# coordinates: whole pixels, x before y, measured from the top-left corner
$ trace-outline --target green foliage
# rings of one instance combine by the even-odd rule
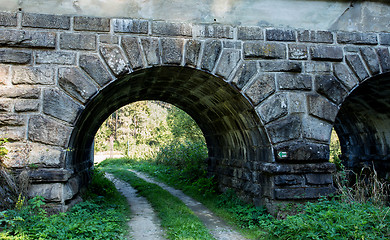
[[[176,197],[173,196],[168,192],[155,184],[149,183],[139,178],[133,173],[125,169],[113,168],[105,168],[117,177],[131,184],[135,188],[136,188],[139,194],[145,197],[149,201],[161,220],[162,227],[166,228],[166,232],[169,239],[197,240],[206,239],[204,240],[214,239],[203,224],[185,204]]]
[[[389,239],[390,235],[390,221],[389,208],[380,208],[375,206],[370,203],[347,203],[334,200],[328,200],[324,199],[315,203],[307,203],[303,213],[298,215],[290,216],[283,220],[275,220],[268,228],[269,235],[277,239],[357,239]]]
[[[9,141],[5,138],[0,138],[0,162],[3,162],[1,161],[8,153],[8,151],[4,146],[5,143]]]
[[[90,200],[75,205],[70,211],[49,216],[46,214],[44,199],[39,196],[29,200],[27,205],[19,203],[15,209],[0,212],[0,227],[4,229],[0,234],[0,239],[100,239],[124,239],[128,209],[126,199],[120,195],[109,181],[105,179],[102,173],[95,171],[93,175],[92,188],[88,189],[88,199]]]

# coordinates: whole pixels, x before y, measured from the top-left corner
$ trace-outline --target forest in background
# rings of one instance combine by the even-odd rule
[[[125,106],[112,113],[104,122],[99,129],[95,136],[95,152],[119,151],[124,155],[130,158],[141,159],[150,159],[155,158],[159,151],[165,148],[182,145],[194,145],[201,146],[207,157],[207,150],[202,132],[194,120],[186,113],[180,109],[170,104],[159,101],[140,101]]]

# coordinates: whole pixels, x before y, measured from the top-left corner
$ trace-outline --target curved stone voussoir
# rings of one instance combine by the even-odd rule
[[[202,60],[201,68],[210,72],[212,72],[217,61],[221,53],[222,49],[222,44],[220,40],[206,40],[205,43]]]
[[[186,53],[185,56],[185,65],[187,66],[196,67],[198,63],[199,56],[201,48],[202,42],[198,40],[191,40],[193,39],[186,41],[185,48]]]
[[[379,59],[380,64],[382,71],[382,73],[389,72],[390,72],[390,56],[389,49],[387,48],[379,48],[378,47],[377,52]]]
[[[91,79],[87,76],[77,67],[65,67],[59,69],[59,75],[58,82],[59,86],[67,92],[72,96],[84,104],[86,103],[88,99],[92,97],[98,90],[96,86],[93,84]]]
[[[44,89],[43,96],[43,112],[46,114],[67,122],[73,124],[79,114],[83,108],[83,106],[72,99],[71,97],[60,91],[55,89]]]
[[[274,94],[270,97],[268,98],[264,101],[258,106],[257,111],[264,121],[266,123],[273,121],[288,114],[288,103],[287,94],[285,93],[279,93],[281,92]]]
[[[329,142],[330,142],[331,133],[333,125],[332,123],[326,122],[317,118],[310,116],[306,116],[302,118],[302,130],[301,128],[303,138],[309,139],[317,141],[322,142],[325,144]]]
[[[129,60],[132,69],[136,69],[144,67],[146,65],[144,62],[144,56],[141,51],[141,48],[138,37],[127,36],[123,36],[125,37],[122,37],[121,44]]]
[[[106,68],[104,66],[100,59],[97,55],[86,55],[82,54],[84,55],[80,55],[79,62],[80,68],[84,70],[99,86],[103,86],[105,85],[112,80],[112,78],[110,74]]]
[[[266,125],[265,127],[270,137],[272,143],[278,143],[285,142],[290,140],[297,139],[301,137],[302,127],[302,120],[299,114],[291,114]]]
[[[30,117],[28,127],[28,139],[34,142],[42,143],[52,145],[63,147],[67,146],[71,132],[72,132],[73,128],[65,125],[59,122],[43,116],[39,115],[35,115]]]
[[[372,75],[376,75],[380,73],[380,66],[377,55],[374,49],[370,47],[361,47],[360,50],[361,55],[367,66],[369,70]]]
[[[103,58],[106,62],[109,67],[116,76],[117,76],[128,73],[130,70],[128,63],[126,59],[119,46],[115,45],[101,45],[100,48],[100,54],[101,52]]]
[[[159,39],[157,38],[152,38],[148,37],[150,38],[143,38],[141,39],[141,43],[143,48],[146,60],[148,65],[152,66],[161,64],[160,63],[160,56]]]
[[[335,120],[339,109],[338,108],[335,104],[330,102],[328,99],[318,94],[309,94],[307,97],[308,106],[309,114],[322,119],[329,121],[333,123]]]
[[[239,62],[241,58],[241,51],[236,49],[224,49],[222,52],[220,60],[216,69],[216,74],[223,77],[224,79],[228,79],[233,70],[235,69]]]
[[[354,72],[361,82],[365,80],[370,77],[370,76],[365,67],[362,60],[358,54],[350,54],[345,56],[346,61],[348,65],[351,69]]]
[[[342,103],[345,98],[348,94],[348,91],[344,88],[340,82],[338,82],[334,76],[329,74],[324,74],[326,75],[320,75],[316,76],[315,83],[315,88],[318,93],[326,97],[338,105]]]
[[[238,68],[233,77],[231,82],[233,83],[240,89],[244,88],[245,85],[256,75],[258,71],[256,62],[254,61],[243,61],[239,67]]]
[[[182,61],[183,53],[184,40],[183,39],[171,38],[162,38],[161,40],[162,64],[169,64],[180,65]]]
[[[335,77],[350,91],[351,90],[357,85],[359,84],[359,80],[357,78],[349,69],[345,64],[341,63],[336,63],[333,65],[334,73]]]
[[[275,75],[273,74],[266,73],[264,74],[259,74],[248,88],[245,90],[245,94],[249,97],[254,105],[257,105],[265,99],[275,92],[276,88],[275,81]],[[242,77],[246,78],[246,75]]]

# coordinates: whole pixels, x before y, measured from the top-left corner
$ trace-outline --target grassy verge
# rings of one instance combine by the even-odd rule
[[[69,212],[48,216],[44,208],[43,197],[36,197],[29,200],[26,205],[22,199],[20,199],[15,208],[16,209],[0,212],[0,239],[61,239],[124,239],[128,229],[126,223],[128,219],[129,211],[128,205],[125,197],[120,194],[109,180],[105,178],[101,172],[95,171],[92,182],[84,197],[85,201],[76,205]]]
[[[137,189],[139,194],[145,197],[149,201],[161,220],[162,227],[166,229],[166,233],[169,239],[197,240],[206,239],[204,240],[214,239],[203,224],[184,203],[177,198],[173,196],[168,192],[155,184],[147,182],[139,178],[133,173],[121,168],[103,168],[104,170],[113,174],[118,178],[127,182]]]
[[[144,172],[174,187],[182,190],[188,195],[201,202],[222,218],[237,227],[243,234],[252,239],[371,239],[390,239],[390,208],[376,205],[371,202],[362,203],[354,201],[346,201],[339,196],[333,199],[323,199],[314,203],[309,203],[302,205],[290,205],[286,211],[293,210],[298,208],[300,213],[282,220],[276,219],[268,214],[264,209],[255,207],[244,203],[235,196],[234,192],[230,191],[218,195],[215,191],[210,181],[201,178],[194,182],[188,180],[183,172],[172,167],[127,159],[116,159],[103,162],[102,165],[109,166],[120,166],[133,169]]]

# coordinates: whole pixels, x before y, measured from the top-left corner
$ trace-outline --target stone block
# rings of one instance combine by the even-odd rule
[[[350,71],[346,65],[342,63],[338,63],[333,65],[334,70],[334,74],[337,79],[349,90],[352,90],[358,83],[359,82],[355,75],[351,72]]]
[[[306,103],[305,94],[298,92],[290,92],[288,95],[289,103],[288,101],[289,111],[291,113],[306,113],[306,108],[307,110]]]
[[[288,48],[289,59],[294,60],[304,60],[308,59],[308,52],[307,47],[306,45],[298,44],[290,44],[289,43]]]
[[[92,97],[98,90],[92,82],[79,68],[75,67],[65,67],[59,69],[59,73],[58,82],[59,86],[62,88],[72,96],[77,99],[82,103],[86,103],[88,99]]]
[[[34,183],[53,182],[64,182],[68,181],[71,176],[72,172],[68,170],[64,169],[34,169],[36,170],[31,170],[29,173],[30,180]]]
[[[357,44],[374,45],[378,44],[378,42],[377,35],[374,33],[368,33],[350,32],[341,32],[337,33],[337,42],[343,44]]]
[[[241,58],[241,52],[240,50],[232,49],[224,49],[221,56],[220,60],[216,69],[216,74],[223,77],[226,81],[230,75],[237,65]]]
[[[298,62],[286,61],[260,61],[260,71],[265,72],[301,72],[302,68],[302,63]]]
[[[59,202],[63,201],[63,189],[64,185],[61,183],[47,183],[43,184],[31,184],[29,187],[28,197],[32,198],[36,196],[41,196],[46,200],[44,201],[55,202]]]
[[[308,117],[303,118],[302,127],[302,134],[304,138],[322,142],[327,143],[330,141],[331,133],[333,125],[327,122],[321,120],[310,116],[306,116]]]
[[[312,88],[312,80],[311,75],[306,74],[288,73],[279,73],[281,74],[277,74],[277,82],[280,89],[285,90],[311,90]]]
[[[222,50],[222,46],[221,41],[217,40],[207,40],[205,43],[205,45],[202,59],[201,68],[207,70],[211,72],[213,70],[216,63],[220,55]]]
[[[212,38],[224,38],[233,39],[234,35],[233,27],[224,25],[209,24],[207,25],[201,25],[195,26],[195,32],[197,37]]]
[[[314,31],[304,30],[298,32],[298,41],[303,42],[322,43],[332,43],[334,42],[332,33],[328,31]]]
[[[184,44],[184,40],[182,39],[167,38],[163,38],[162,40],[161,38],[162,61],[163,64],[169,64],[180,65],[182,61],[183,50]]]
[[[151,66],[160,64],[160,59],[159,42],[157,38],[142,38],[141,41],[141,43],[143,47],[144,52],[148,65],[152,65]]]
[[[14,107],[15,112],[35,112],[39,110],[39,105],[40,107],[39,101],[37,100],[21,99],[16,101]]]
[[[177,23],[161,21],[153,21],[151,26],[152,32],[153,35],[172,36],[186,36],[191,37],[192,35],[192,28],[191,24],[187,23]]]
[[[72,98],[61,91],[53,89],[44,89],[43,94],[43,112],[46,114],[67,122],[71,124],[75,122],[76,118],[83,108],[79,103],[75,102]]]
[[[0,136],[6,136],[9,141],[24,141],[26,138],[26,127],[24,126],[21,127],[17,126],[2,126],[4,127],[0,127]]]
[[[223,48],[228,48],[241,50],[242,44],[242,42],[241,41],[231,40],[224,40],[222,41],[223,43]]]
[[[0,15],[0,26],[4,26],[8,27],[12,26],[16,27],[17,25],[17,15],[18,14],[14,13],[1,12]]]
[[[273,29],[266,29],[266,40],[273,41],[296,41],[296,36],[295,31],[291,30]]]
[[[344,89],[340,82],[339,83],[333,75],[317,75],[315,81],[315,87],[317,92],[322,95],[326,97],[338,105],[342,103],[344,99],[348,94],[348,91]]]
[[[390,33],[381,33],[379,34],[380,44],[383,45],[390,45]]]
[[[0,29],[0,46],[19,47],[24,47],[31,48],[29,47],[38,48],[55,48],[56,42],[56,32],[48,32],[30,31],[12,30]]]
[[[186,52],[185,55],[185,65],[189,66],[196,67],[198,62],[200,50],[201,48],[201,42],[197,40],[188,40],[185,45]]]
[[[118,44],[119,42],[119,37],[114,35],[106,34],[99,34],[99,36],[98,34],[99,42],[107,44]]]
[[[55,82],[55,69],[51,67],[32,67],[16,66],[12,68],[12,83],[15,85],[21,84],[38,85],[53,85]]]
[[[72,52],[56,51],[37,51],[35,55],[35,62],[38,64],[50,64],[69,65],[74,65],[76,61],[76,53]]]
[[[372,75],[375,75],[380,73],[380,69],[378,59],[376,53],[374,49],[370,47],[363,47],[365,48],[360,48],[361,55],[363,59],[366,63],[368,68]]]
[[[80,186],[80,182],[78,178],[71,178],[66,184],[64,187],[64,199],[67,200],[72,199],[78,192],[79,194]]]
[[[306,181],[307,184],[312,185],[328,185],[333,183],[333,179],[331,174],[318,174],[310,173],[312,174],[307,174],[305,175]]]
[[[127,55],[128,58],[132,69],[142,68],[145,65],[143,59],[143,55],[141,54],[141,50],[139,40],[138,38],[134,37],[124,36],[126,37],[122,37],[121,43],[124,50]]]
[[[258,71],[257,69],[256,62],[252,61],[244,61],[241,65],[237,70],[233,78],[232,79],[232,83],[233,83],[240,89],[241,89],[248,83],[251,78],[256,75]],[[256,92],[249,94],[253,96],[257,95],[258,90],[261,91],[261,85],[259,90],[252,89]],[[253,102],[257,102],[257,99],[256,101]]]
[[[295,163],[262,163],[256,164],[255,169],[259,171],[260,173],[264,173],[273,175],[278,174],[293,174],[316,173],[332,173],[336,171],[335,164],[329,162],[329,154],[327,155],[328,157],[321,162],[317,161],[323,158],[309,157],[313,154],[318,155],[317,153],[324,153],[328,152],[329,147],[325,144],[319,144],[300,140],[300,141],[289,142],[276,145],[278,146],[277,151],[285,151],[292,148],[292,151],[288,151],[288,156],[294,156],[294,153],[304,153],[303,158],[291,158],[298,160],[315,160],[316,162],[312,163],[300,162],[299,164]]]
[[[334,104],[329,101],[325,98],[317,94],[311,94],[307,96],[307,100],[309,108],[309,114],[331,122],[334,122],[337,115],[339,109],[338,109],[337,105]]]
[[[330,194],[335,192],[335,188],[331,186],[329,187],[320,187],[316,188],[312,187],[300,188],[283,188],[285,189],[279,188],[275,189],[275,199],[279,200],[298,199],[316,199],[322,196],[326,196]]]
[[[61,49],[72,50],[96,50],[97,41],[96,39],[96,35],[92,34],[78,34],[68,33],[64,33],[60,35],[60,47]]]
[[[114,32],[124,33],[128,33],[147,34],[148,32],[148,22],[147,20],[139,19],[113,19]]]
[[[5,113],[1,113],[0,116],[0,127],[3,126],[24,126],[26,122],[26,116],[18,114]]]
[[[70,27],[70,16],[56,15],[39,14],[33,13],[23,13],[22,18],[22,26],[25,27],[41,28],[58,29],[69,29]]]
[[[13,101],[8,100],[0,99],[0,112],[11,112],[13,108]]]
[[[27,64],[31,62],[32,56],[31,51],[22,50],[0,49],[0,63],[19,64]]]
[[[280,186],[285,186],[298,185],[302,185],[304,182],[304,177],[300,175],[278,175],[280,176],[275,176],[275,185]]]
[[[244,57],[247,59],[253,58],[254,59],[285,59],[286,57],[286,45],[282,43],[269,43],[257,41],[253,42],[244,42]]]
[[[275,83],[275,76],[272,74],[260,74],[247,89],[246,88],[245,94],[250,98],[254,105],[257,105],[262,101],[268,97],[275,92],[276,88]]]
[[[315,45],[317,46],[312,46],[310,49],[311,57],[313,60],[330,61],[342,61],[343,59],[343,51],[341,47],[337,46]]]
[[[0,85],[9,85],[9,80],[10,66],[4,65],[0,65]]]
[[[238,39],[241,40],[264,40],[264,36],[263,29],[259,27],[247,27],[241,26],[239,27],[238,28]]]
[[[348,65],[357,76],[361,82],[362,81],[363,81],[369,77],[369,74],[366,69],[359,55],[355,54],[348,54],[350,55],[346,55],[346,62]]]
[[[26,86],[20,87],[1,87],[0,85],[0,97],[7,98],[11,98],[30,99],[38,99],[40,96],[40,89],[36,87],[24,87]]]
[[[126,60],[120,49],[117,45],[101,45],[100,47],[100,51],[104,59],[109,67],[116,76],[117,76],[128,73],[130,70]]]
[[[95,82],[99,84],[99,86],[103,86],[105,85],[112,80],[111,76],[104,66],[100,59],[97,55],[88,55],[82,54],[81,56],[80,54],[79,62],[80,68],[84,70]]]
[[[390,71],[390,58],[389,49],[387,48],[380,48],[376,50],[379,58],[380,65],[383,73],[388,72]]]
[[[312,73],[316,74],[321,73],[330,73],[331,71],[331,63],[327,62],[314,61],[310,62],[305,62],[304,65],[304,69],[306,73]]]
[[[109,32],[110,30],[110,19],[108,18],[89,17],[81,16],[75,16],[74,19],[73,29],[77,31],[88,31],[105,32]]]
[[[266,124],[267,123],[273,121],[284,116],[288,114],[288,102],[287,95],[284,93],[276,93],[268,98],[259,105],[259,106],[256,110],[262,118]]]
[[[28,137],[30,141],[63,147],[67,146],[72,129],[72,128],[64,125],[56,121],[40,115],[35,115],[30,117],[28,131]]]
[[[301,126],[302,122],[299,116],[297,115],[289,115],[289,116],[266,125],[266,128],[269,134],[272,143],[277,143],[286,141],[299,138],[301,134]]]

